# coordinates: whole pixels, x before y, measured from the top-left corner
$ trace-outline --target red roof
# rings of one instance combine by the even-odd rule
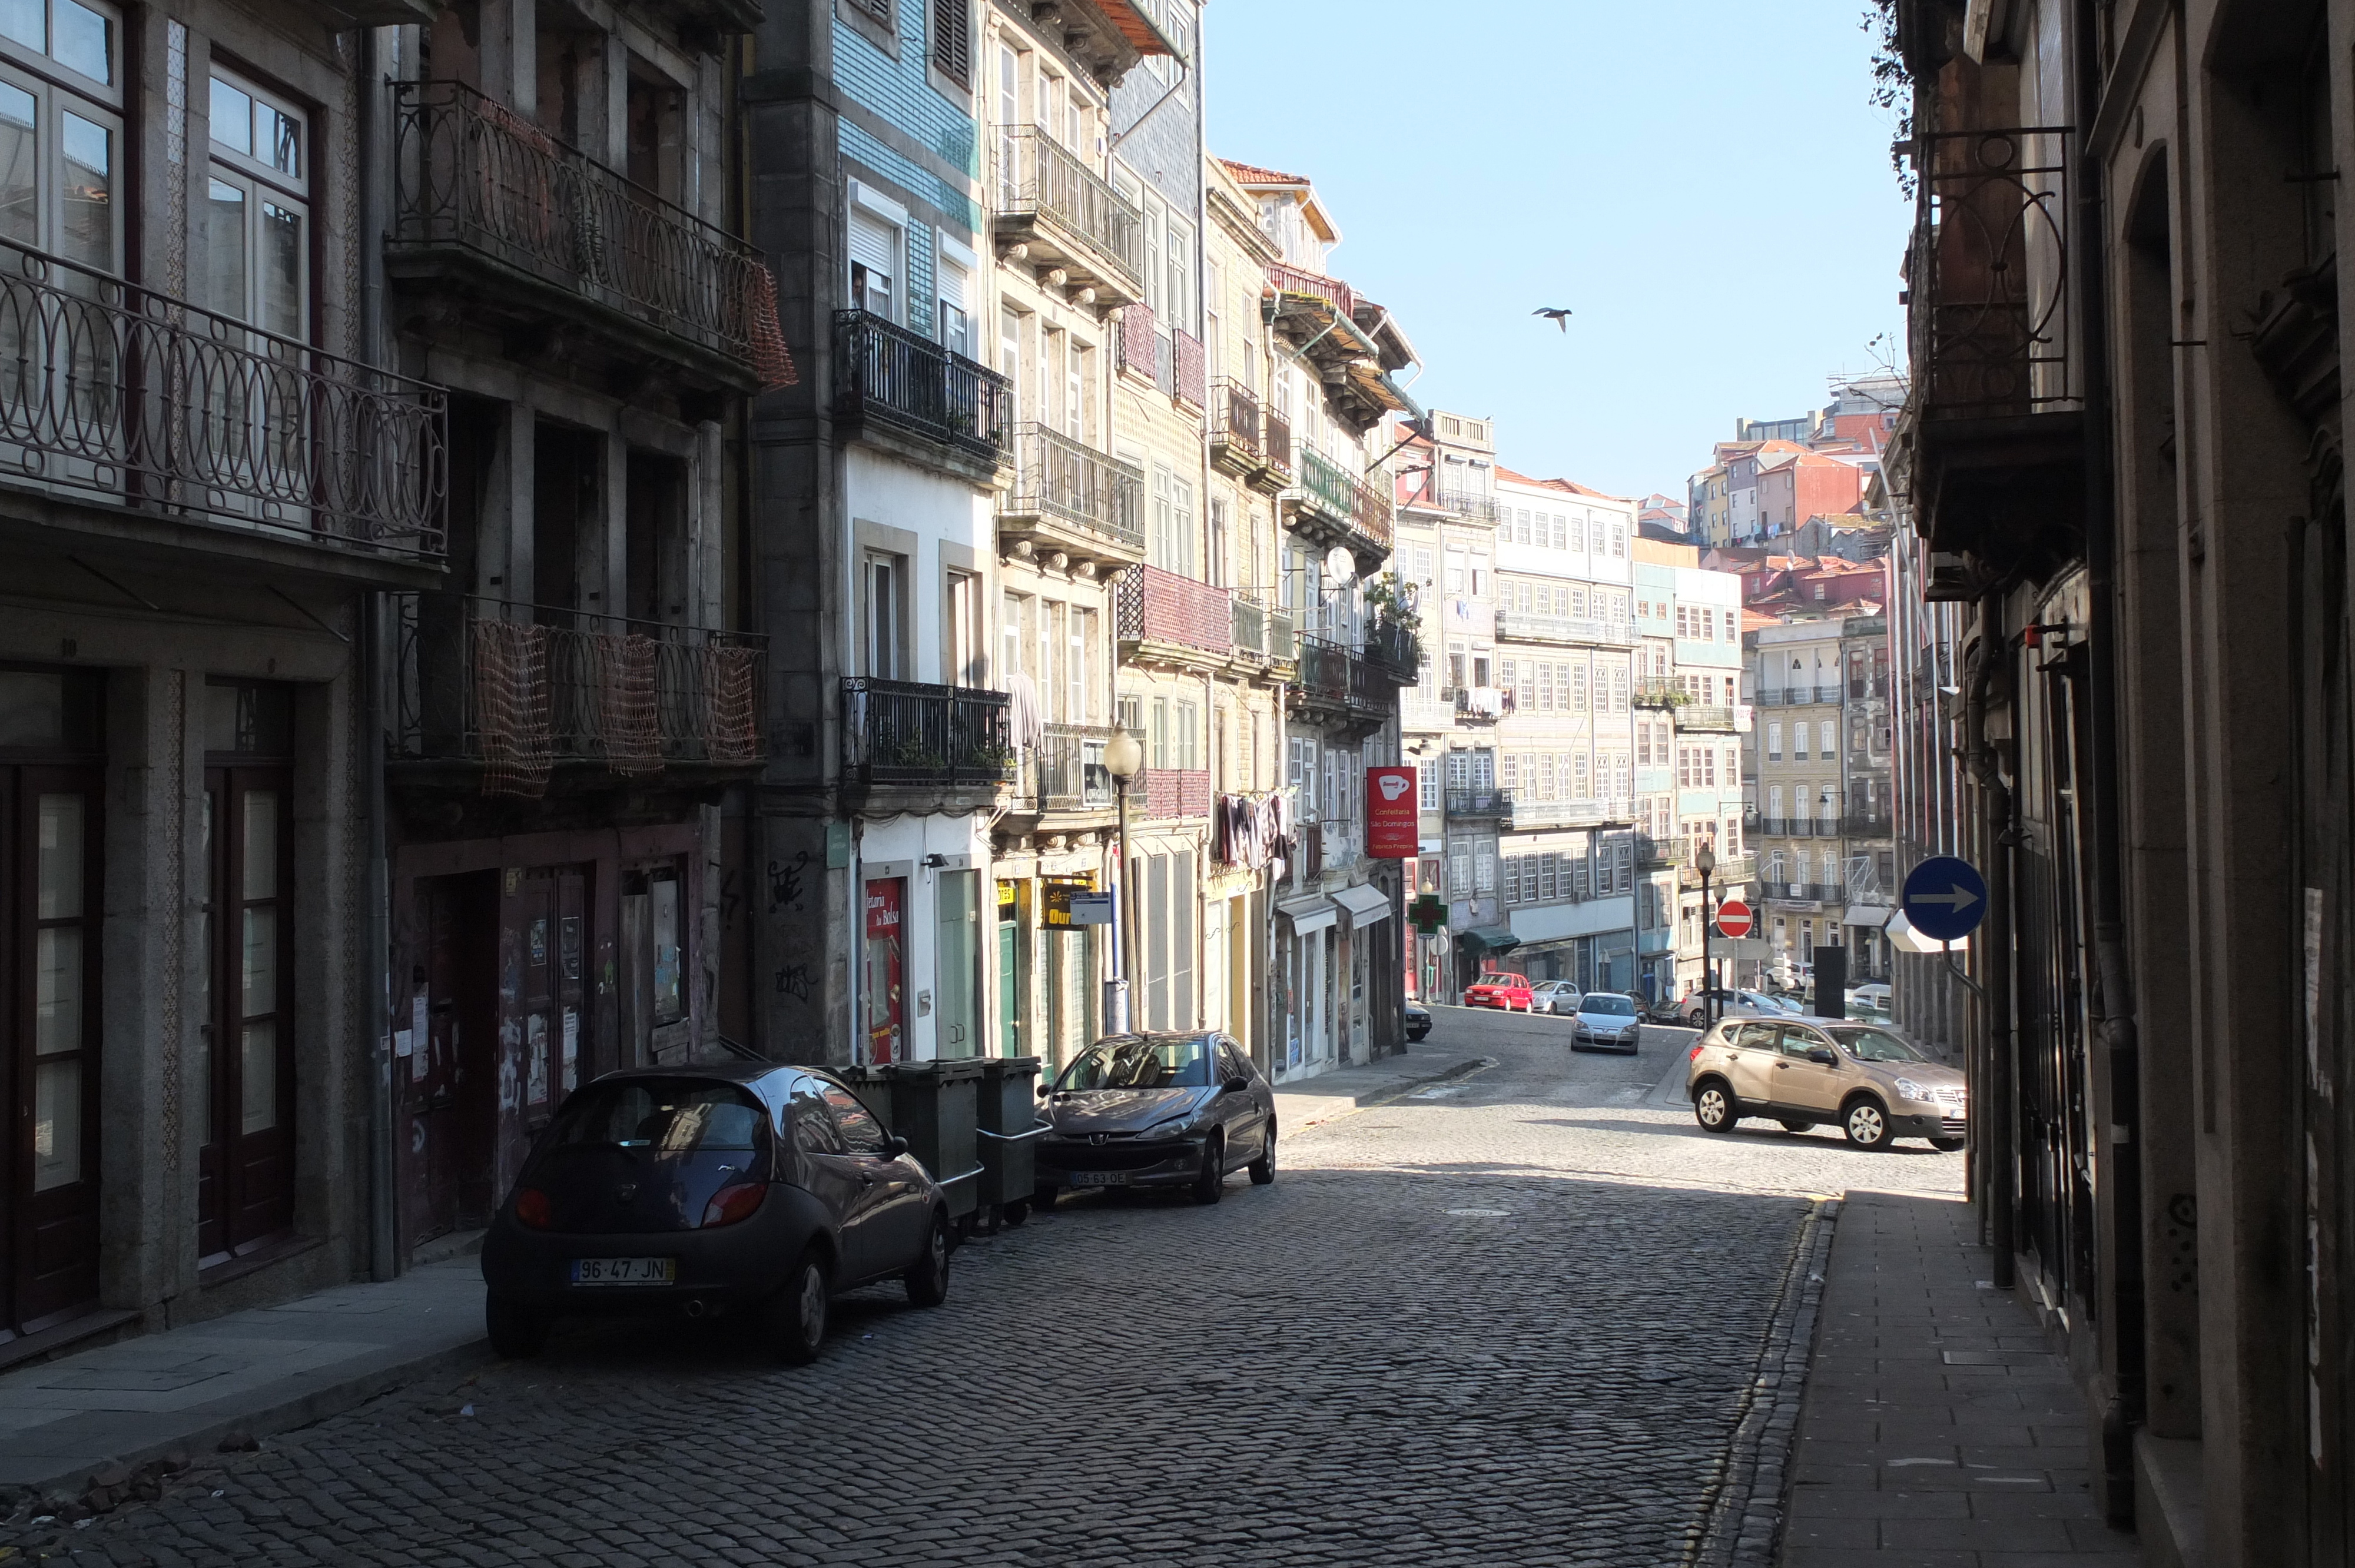
[[[1309,186],[1313,183],[1305,177],[1222,158],[1218,161],[1244,185]]]

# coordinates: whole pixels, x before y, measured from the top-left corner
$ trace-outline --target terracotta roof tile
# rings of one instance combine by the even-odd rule
[[[1277,171],[1221,157],[1219,162],[1244,185],[1276,185],[1307,186],[1313,183],[1306,177]]]

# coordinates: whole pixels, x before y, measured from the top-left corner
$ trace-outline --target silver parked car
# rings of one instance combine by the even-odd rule
[[[1531,1011],[1558,1015],[1575,1015],[1582,993],[1574,982],[1561,980],[1544,981],[1533,989]]]
[[[1963,1148],[1967,1128],[1967,1088],[1962,1073],[1929,1059],[1893,1030],[1878,1024],[1810,1018],[1779,1021],[1740,1017],[1715,1024],[1690,1048],[1687,1088],[1700,1126],[1712,1133],[1728,1133],[1745,1117],[1773,1118],[1792,1132],[1804,1132],[1827,1120],[1839,1126],[1852,1145],[1865,1150],[1885,1150],[1898,1137],[1920,1137],[1945,1152]]]
[[[1572,1050],[1578,1051],[1592,1049],[1622,1051],[1630,1054],[1637,1053],[1644,1019],[1634,999],[1623,993],[1598,991],[1582,997],[1572,1026]]]

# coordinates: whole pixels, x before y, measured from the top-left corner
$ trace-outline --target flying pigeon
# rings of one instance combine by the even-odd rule
[[[1566,308],[1541,308],[1532,312],[1533,315],[1545,317],[1553,321],[1563,333],[1567,333],[1567,318],[1574,312]]]

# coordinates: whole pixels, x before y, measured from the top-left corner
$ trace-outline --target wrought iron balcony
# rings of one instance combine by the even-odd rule
[[[1286,493],[1296,527],[1348,545],[1357,554],[1378,560],[1390,556],[1394,534],[1394,501],[1383,490],[1366,484],[1311,448],[1298,453],[1297,485]]]
[[[523,319],[582,321],[645,351],[742,390],[781,380],[773,281],[748,243],[549,135],[517,111],[455,80],[396,82],[394,213],[386,256],[396,274],[413,278],[455,272],[474,291],[504,291]]]
[[[167,518],[195,517],[304,543],[350,545],[397,556],[440,557],[445,546],[446,401],[442,388],[359,364],[34,249],[0,239],[0,462],[7,485]]]
[[[1844,836],[1859,837],[1888,836],[1892,831],[1891,817],[1886,812],[1847,813],[1840,819],[1840,831]]]
[[[1641,639],[1631,624],[1601,620],[1532,614],[1499,608],[1496,613],[1496,634],[1498,640],[1619,647],[1634,646]]]
[[[684,763],[746,768],[762,761],[762,686],[767,663],[764,639],[705,628],[653,623],[443,592],[393,595],[394,658],[390,675],[389,753],[398,761],[479,764],[482,793],[538,798],[546,792],[557,764],[601,764],[612,774],[639,778]]]
[[[1688,704],[1676,710],[1675,723],[1678,733],[1742,733],[1750,729],[1748,706],[1700,704]]]
[[[993,464],[1003,459],[1010,444],[1009,420],[1015,406],[1011,384],[1006,377],[905,328],[861,309],[837,312],[837,413],[847,420],[883,424]]]
[[[1387,682],[1376,680],[1366,659],[1355,651],[1317,637],[1302,636],[1295,684],[1300,706],[1358,729],[1370,729],[1396,712],[1396,689]]]
[[[1639,834],[1636,841],[1636,857],[1639,864],[1650,868],[1682,866],[1689,863],[1689,840],[1683,836],[1657,839]]]
[[[1468,520],[1495,522],[1498,515],[1498,504],[1493,493],[1465,488],[1443,487],[1438,495],[1438,505],[1443,510]]]
[[[1009,737],[1008,696],[1002,692],[862,677],[845,677],[843,683],[844,761],[848,778],[868,784],[945,785],[993,784],[1015,777],[1017,756]]]
[[[1297,661],[1297,649],[1292,614],[1288,609],[1264,605],[1255,597],[1241,590],[1232,590],[1231,599],[1231,623],[1235,652],[1250,662],[1288,666]]]
[[[996,229],[1000,246],[1027,245],[1026,264],[1043,271],[1053,270],[1065,272],[1064,288],[1079,292],[1092,291],[1090,302],[1105,309],[1133,305],[1144,298],[1143,214],[1051,135],[1034,126],[999,127],[995,148]]]
[[[1110,726],[1049,723],[1040,744],[1029,749],[1019,797],[1039,813],[1093,813],[1112,810],[1115,805],[1114,785],[1103,760],[1105,747],[1117,730]]]
[[[1514,813],[1514,799],[1511,793],[1493,787],[1451,787],[1444,790],[1445,811],[1448,818],[1511,818]]]
[[[1294,483],[1297,470],[1290,421],[1271,407],[1265,410],[1266,442],[1265,450],[1265,469],[1253,486],[1272,494]]]
[[[1774,689],[1761,689],[1755,694],[1756,705],[1763,706],[1780,706],[1820,705],[1838,705],[1842,700],[1842,686],[1838,683],[1817,686],[1799,685]]]
[[[1234,603],[1230,590],[1209,586],[1149,564],[1125,571],[1114,588],[1115,637],[1124,644],[1124,662],[1149,662],[1200,668],[1225,665],[1236,651]]]
[[[1284,429],[1283,470],[1279,472],[1271,450],[1274,421],[1254,393],[1231,379],[1220,379],[1209,387],[1209,454],[1213,466],[1266,493],[1274,493],[1289,482],[1289,428]]]
[[[1012,445],[1016,471],[1014,483],[999,501],[999,532],[1035,551],[1059,551],[1114,566],[1141,562],[1146,549],[1139,519],[1145,478],[1137,468],[1042,424],[1028,423],[1015,427]]]
[[[1770,900],[1782,903],[1817,905],[1832,904],[1845,905],[1847,890],[1841,885],[1813,883],[1795,883],[1769,880],[1764,884],[1764,895]]]

